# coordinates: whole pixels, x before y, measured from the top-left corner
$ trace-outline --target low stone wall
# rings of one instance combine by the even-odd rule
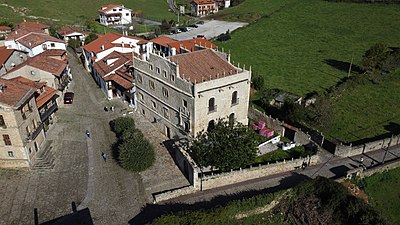
[[[393,169],[400,167],[400,160],[395,160],[397,161],[388,162],[383,165],[378,166],[371,168],[368,169],[363,171],[360,175],[361,178],[368,177],[376,173],[380,173]]]
[[[352,156],[361,154],[386,148],[400,144],[400,135],[396,135],[389,138],[387,138],[375,141],[356,146],[339,144],[338,146],[337,144],[335,151],[335,155],[343,157],[350,157]]]
[[[28,161],[27,160],[19,159],[0,159],[0,168],[14,169],[25,168],[29,168],[30,166]]]
[[[319,159],[318,155],[314,155],[314,156],[292,160],[285,161],[246,169],[242,169],[235,171],[209,176],[203,177],[201,181],[203,190],[205,190],[227,185],[266,176],[283,172],[291,171],[301,167],[305,163],[310,165],[314,165],[318,163]]]
[[[185,195],[193,193],[197,191],[193,186],[186,186],[181,188],[170,190],[164,191],[160,193],[154,193],[153,195],[153,199],[154,199],[153,203],[155,203],[178,197],[178,196]]]

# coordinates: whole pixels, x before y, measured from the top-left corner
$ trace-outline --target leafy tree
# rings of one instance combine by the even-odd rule
[[[135,123],[133,118],[129,117],[120,117],[110,122],[110,125],[113,131],[119,136],[123,135],[124,132],[128,130],[135,130]]]
[[[381,70],[383,65],[389,54],[388,48],[383,44],[379,43],[374,45],[369,49],[367,50],[363,56],[362,60],[362,64],[365,71],[373,72],[373,71],[377,70]]]
[[[68,42],[68,46],[72,48],[76,48],[80,47],[81,43],[79,40],[75,39],[69,39]]]
[[[93,33],[90,33],[85,39],[85,44],[88,44],[93,41],[97,39],[98,38],[97,34]]]
[[[219,169],[223,171],[228,171],[231,169],[240,168],[253,163],[256,156],[257,148],[256,134],[246,126],[239,123],[233,125],[229,125],[229,122],[224,120],[219,120],[212,130],[205,132],[203,131],[198,134],[196,138],[191,141],[189,147],[189,151],[200,166],[211,166]]]
[[[0,26],[7,26],[11,28],[12,29],[15,27],[14,24],[8,21],[0,21]]]
[[[58,33],[57,35],[57,30],[59,27],[55,25],[51,25],[49,28],[49,32],[50,36],[57,38],[59,38]]]
[[[257,90],[261,90],[264,86],[264,77],[260,75],[256,75],[252,76],[252,83],[251,83],[253,88]]]

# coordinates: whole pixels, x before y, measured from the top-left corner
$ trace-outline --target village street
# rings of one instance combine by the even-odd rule
[[[50,168],[44,168],[37,166],[30,170],[0,170],[0,224],[14,225],[25,224],[33,224],[34,218],[33,212],[34,208],[38,209],[40,223],[53,219],[71,212],[71,202],[76,202],[78,209],[89,207],[95,225],[125,224],[138,213],[145,204],[152,202],[152,193],[188,185],[187,181],[175,165],[168,152],[160,143],[165,139],[164,135],[154,128],[152,124],[136,113],[128,115],[135,118],[136,124],[151,141],[155,146],[157,158],[154,166],[141,174],[125,171],[112,158],[110,148],[116,137],[109,127],[109,120],[122,115],[122,111],[126,112],[127,104],[122,103],[119,99],[109,102],[90,76],[73,56],[69,54],[73,77],[73,81],[68,91],[73,91],[75,95],[73,104],[61,106],[56,115],[58,120],[47,133],[47,145],[42,147],[44,152],[51,151]],[[112,105],[116,106],[114,112],[104,112],[103,107]],[[107,153],[109,159],[105,163],[101,157],[102,151]],[[91,135],[90,139],[85,136],[85,129],[90,129]]]

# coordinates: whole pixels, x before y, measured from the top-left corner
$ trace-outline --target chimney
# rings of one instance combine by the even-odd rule
[[[101,47],[101,50],[105,50],[103,49],[105,48],[103,44]]]
[[[32,46],[32,42],[29,42],[29,46]]]
[[[176,48],[171,48],[171,53],[172,57],[174,55],[176,55]]]
[[[0,83],[0,93],[4,92],[6,87],[8,86],[4,85],[6,84]]]

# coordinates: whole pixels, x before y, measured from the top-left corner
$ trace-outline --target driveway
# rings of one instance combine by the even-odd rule
[[[181,40],[192,39],[192,38],[197,36],[198,35],[203,35],[208,39],[210,39],[216,37],[221,34],[226,33],[227,29],[231,32],[241,27],[248,25],[248,23],[240,22],[230,22],[215,20],[211,20],[207,21],[204,21],[204,25],[198,25],[198,28],[194,28],[189,31],[171,35],[166,35],[166,36],[177,40]]]
[[[129,172],[122,169],[111,157],[105,162],[101,159],[101,152],[105,152],[111,156],[110,145],[115,142],[115,134],[111,132],[108,124],[110,120],[122,115],[121,109],[127,107],[118,100],[108,102],[89,74],[83,68],[71,54],[70,64],[74,80],[69,90],[75,93],[74,104],[62,106],[57,113],[58,122],[47,132],[48,145],[40,151],[45,152],[52,167],[36,167],[31,170],[0,170],[0,224],[14,225],[25,224],[34,224],[33,209],[38,208],[40,223],[53,219],[71,212],[71,202],[75,201],[78,208],[89,207],[95,225],[125,224],[141,210],[142,206],[152,202],[152,193],[187,185],[188,183],[169,155],[168,151],[160,144],[165,138],[153,125],[138,114],[128,115],[134,117],[137,125],[156,147],[156,164],[147,171],[140,173]],[[103,107],[110,104],[114,104],[116,112],[104,112]],[[85,129],[91,130],[91,138],[86,138]]]

